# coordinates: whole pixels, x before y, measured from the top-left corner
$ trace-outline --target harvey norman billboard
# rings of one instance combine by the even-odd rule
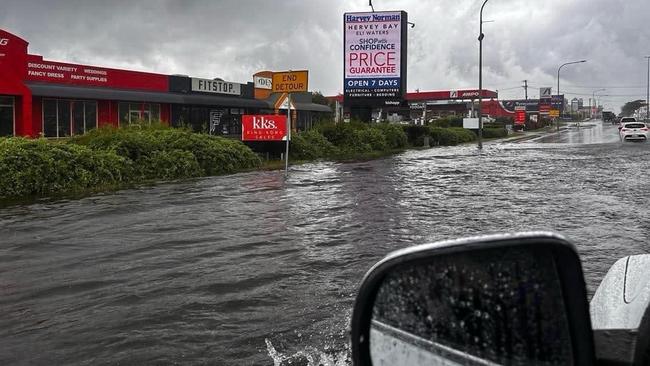
[[[344,13],[344,91],[346,103],[354,104],[357,102],[383,104],[386,99],[401,100],[406,90],[407,13],[403,11],[392,11],[390,12],[356,13]]]

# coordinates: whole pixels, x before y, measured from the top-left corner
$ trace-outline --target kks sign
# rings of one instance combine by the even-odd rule
[[[242,141],[286,141],[287,129],[287,117],[284,115],[242,115]]]

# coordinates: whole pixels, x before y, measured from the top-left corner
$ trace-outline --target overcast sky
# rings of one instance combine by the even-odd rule
[[[343,50],[343,13],[349,11],[369,11],[368,0],[124,0],[4,0],[0,14],[0,27],[30,41],[30,53],[43,55],[45,59],[209,78],[220,77],[228,81],[248,82],[256,71],[264,70],[310,69],[310,88],[330,95],[342,92]],[[602,99],[606,107],[617,110],[626,100],[645,99],[647,65],[644,55],[650,55],[650,0],[490,0],[484,9],[484,19],[495,21],[484,25],[484,88],[498,90],[501,98],[524,98],[523,79],[529,80],[529,98],[537,98],[540,86],[555,86],[558,65],[568,61],[587,59],[587,63],[562,68],[560,89],[569,97],[585,97],[585,105],[595,89],[607,88]],[[375,10],[405,10],[416,26],[408,32],[408,91],[422,90],[474,89],[478,87],[478,18],[481,0],[373,0]]]

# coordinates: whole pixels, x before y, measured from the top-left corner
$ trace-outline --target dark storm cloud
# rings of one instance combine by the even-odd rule
[[[49,1],[12,0],[4,2],[0,14],[0,27],[30,40],[30,52],[52,59],[160,72],[248,81],[253,73],[260,70],[309,69],[311,88],[331,94],[340,92],[342,83],[342,14],[346,11],[367,11],[367,1],[296,0],[284,1],[207,1],[154,0],[132,1]],[[502,90],[501,95],[507,97],[523,97],[523,90],[517,87],[525,79],[529,80],[529,95],[535,95],[538,87],[555,85],[558,64],[577,59],[589,59],[588,63],[563,69],[561,89],[586,97],[599,87],[609,87],[604,101],[617,106],[644,93],[646,65],[643,55],[650,54],[650,29],[645,26],[650,7],[648,0],[547,0],[543,1],[491,0],[485,7],[484,18],[495,22],[484,24],[484,86]],[[413,0],[388,1],[373,0],[376,10],[405,9],[417,27],[409,30],[409,90],[420,89],[476,88],[477,84],[478,30],[478,12],[482,1],[464,0],[417,1]]]

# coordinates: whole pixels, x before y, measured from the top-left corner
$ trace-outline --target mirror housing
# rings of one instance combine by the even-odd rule
[[[494,265],[514,266],[510,258],[523,258],[522,268],[531,263],[537,268],[536,262],[545,262],[549,271],[536,271],[533,284],[541,284],[542,288],[555,286],[553,290],[556,295],[553,299],[540,298],[540,292],[531,291],[523,296],[524,301],[510,301],[526,313],[534,310],[557,323],[565,334],[568,363],[576,365],[592,365],[594,361],[594,347],[584,278],[579,258],[574,246],[560,236],[552,233],[539,232],[508,235],[484,236],[411,247],[391,253],[369,270],[362,282],[353,311],[351,323],[351,337],[352,359],[354,365],[372,365],[377,347],[372,342],[392,344],[392,353],[398,358],[375,360],[376,364],[404,364],[408,361],[420,359],[410,365],[431,364],[496,364],[498,360],[482,358],[486,355],[477,355],[471,347],[457,342],[440,342],[435,338],[440,334],[431,330],[431,314],[451,314],[440,310],[440,304],[449,303],[447,294],[437,293],[440,280],[435,277],[441,273],[436,268],[444,267],[463,268],[468,265],[470,278],[463,269],[462,274],[474,282],[474,277],[481,277],[482,285],[502,272],[494,271]],[[426,294],[417,296],[418,309],[402,329],[396,329],[394,320],[390,325],[383,321],[386,311],[396,313],[384,305],[386,294],[394,294],[399,304],[409,303],[405,308],[414,309],[408,296],[422,293],[422,288]],[[483,309],[505,320],[498,307]],[[542,302],[533,310],[529,296],[534,296]],[[424,324],[428,321],[428,330],[413,330],[420,326],[413,319]],[[419,349],[415,357],[403,356],[409,349]],[[436,326],[447,322],[453,327],[452,319],[441,318]],[[545,308],[544,304],[552,304],[561,313]],[[469,283],[470,292],[482,288]],[[408,272],[407,280],[394,280]],[[516,276],[507,275],[508,279],[517,280]],[[517,323],[518,330],[527,328]],[[458,269],[454,275],[458,275],[462,271]],[[376,303],[384,308],[376,309]],[[514,284],[521,286],[522,282]],[[458,335],[458,329],[453,330]]]
[[[618,260],[609,270],[596,291],[590,303],[591,317],[596,348],[596,358],[601,363],[621,365],[646,365],[650,363],[650,255],[644,254],[625,257]]]

